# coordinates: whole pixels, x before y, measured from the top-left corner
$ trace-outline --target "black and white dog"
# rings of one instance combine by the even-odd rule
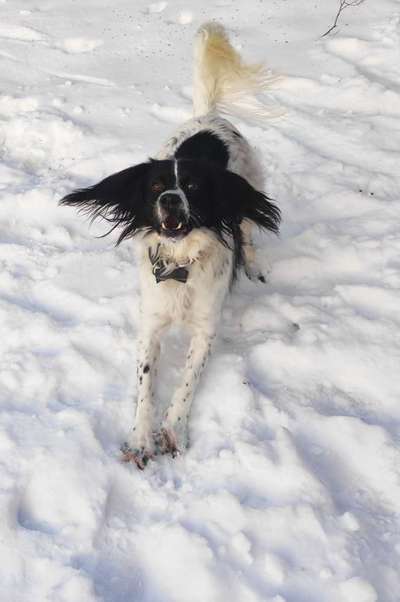
[[[262,191],[263,175],[256,154],[244,138],[229,121],[221,117],[220,113],[248,112],[260,115],[264,111],[256,96],[270,81],[262,67],[245,65],[230,43],[223,28],[215,24],[206,24],[198,31],[195,46],[194,85],[194,118],[184,124],[163,147],[156,158],[114,174],[94,186],[73,192],[62,199],[61,204],[75,206],[95,217],[103,217],[120,231],[118,243],[127,238],[137,236],[141,285],[141,331],[138,349],[136,423],[129,440],[123,447],[123,459],[134,462],[141,470],[156,453],[169,453],[173,455],[185,448],[188,417],[195,388],[210,352],[220,318],[223,302],[238,269],[243,268],[250,279],[265,280],[256,263],[250,232],[255,225],[275,233],[279,232],[280,212]],[[155,370],[160,350],[160,339],[165,328],[178,322],[182,323],[191,331],[191,339],[182,378],[157,434],[153,432],[153,394]]]

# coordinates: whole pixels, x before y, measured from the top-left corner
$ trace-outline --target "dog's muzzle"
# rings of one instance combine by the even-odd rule
[[[183,191],[177,189],[163,192],[158,199],[157,204],[157,214],[160,224],[161,234],[170,237],[184,236],[188,230],[188,203]]]

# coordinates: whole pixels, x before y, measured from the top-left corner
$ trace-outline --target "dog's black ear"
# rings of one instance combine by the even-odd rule
[[[216,191],[217,197],[216,201],[221,213],[222,221],[234,224],[238,224],[244,219],[250,220],[262,228],[278,234],[281,217],[279,208],[263,193],[256,190],[247,180],[236,174],[228,170],[220,170],[216,178]]]
[[[67,195],[61,200],[59,204],[74,206],[84,213],[92,217],[92,221],[100,216],[114,225],[109,233],[119,226],[125,226],[117,242],[118,245],[124,238],[134,235],[137,230],[146,226],[145,185],[151,163],[142,163],[109,176],[93,186],[77,190]]]

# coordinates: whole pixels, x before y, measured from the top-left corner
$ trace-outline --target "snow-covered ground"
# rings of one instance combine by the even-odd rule
[[[400,601],[400,376],[399,303],[400,273],[399,200],[400,187],[400,0],[370,0],[343,13],[339,28],[328,37],[319,38],[333,22],[336,0],[239,0],[152,2],[144,0],[0,0],[0,354],[0,599],[9,602],[394,602]],[[190,422],[191,448],[183,457],[157,459],[143,472],[119,462],[119,447],[132,423],[139,290],[132,243],[114,247],[115,238],[94,238],[106,230],[101,223],[91,227],[71,209],[56,206],[62,194],[153,155],[175,126],[190,114],[191,43],[199,23],[212,18],[226,24],[236,46],[250,59],[262,59],[283,75],[271,95],[286,115],[257,127],[238,124],[259,149],[266,169],[268,193],[278,201],[284,216],[280,240],[260,236],[260,257],[273,268],[266,287],[241,280],[227,303],[218,344],[199,389]],[[168,364],[164,361],[160,403],[166,403],[181,366],[182,335],[175,331],[168,341]]]

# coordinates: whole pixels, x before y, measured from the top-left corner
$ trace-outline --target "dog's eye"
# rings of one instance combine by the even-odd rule
[[[190,181],[188,183],[187,181],[185,185],[188,190],[197,190],[198,188],[198,184],[194,182]]]
[[[151,190],[154,192],[158,192],[158,193],[162,192],[165,188],[164,184],[162,182],[158,181],[154,182],[153,182],[151,186]]]

